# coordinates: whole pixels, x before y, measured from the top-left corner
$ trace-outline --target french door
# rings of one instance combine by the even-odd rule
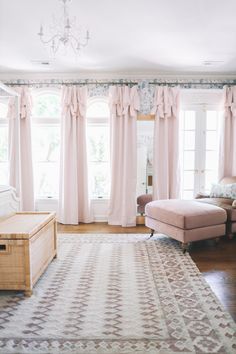
[[[209,193],[212,184],[218,180],[218,141],[220,117],[222,113],[214,106],[207,105],[201,106],[196,106],[192,105],[184,108],[181,112],[180,117],[180,140],[181,144],[180,148],[182,180],[181,191],[181,197],[184,199],[191,199],[199,192]]]

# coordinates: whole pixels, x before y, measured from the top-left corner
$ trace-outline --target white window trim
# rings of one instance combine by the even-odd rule
[[[207,170],[205,166],[206,152],[206,140],[204,137],[207,131],[206,126],[206,112],[211,110],[219,112],[222,108],[222,106],[217,100],[216,102],[206,103],[207,102],[201,103],[186,103],[182,104],[181,109],[183,111],[191,111],[191,110],[196,112],[196,124],[195,133],[196,131],[195,140],[195,161],[194,172],[195,176],[194,179],[194,194],[201,192],[205,192],[205,173]],[[218,124],[217,131],[219,128],[219,120]],[[181,168],[181,174],[183,171]],[[181,194],[184,192],[181,190]],[[183,154],[183,151],[180,152]],[[187,189],[184,190],[187,191]]]

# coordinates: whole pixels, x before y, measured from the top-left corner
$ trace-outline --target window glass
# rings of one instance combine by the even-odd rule
[[[194,150],[195,148],[195,131],[185,131],[184,134],[184,146],[185,150]]]
[[[8,153],[8,127],[6,118],[8,107],[8,97],[0,97],[0,184],[4,185],[8,185],[9,183],[9,172]]]
[[[39,93],[35,92],[33,96],[34,106],[32,122],[32,144],[33,154],[34,176],[34,181],[36,198],[47,198],[58,197],[59,189],[59,161],[60,139],[60,96],[58,92],[44,92],[40,91]]]
[[[109,109],[107,100],[103,98],[98,98],[90,100],[88,107],[87,112],[87,134],[88,156],[89,182],[89,186],[90,194],[92,198],[108,198],[109,194],[110,186],[110,173],[109,150],[109,135],[110,133],[108,123],[109,113]]]
[[[189,110],[185,111],[184,118],[184,130],[195,130],[196,116],[194,111],[187,111]]]
[[[35,156],[37,157],[37,161],[41,162],[45,161],[46,162],[56,162],[58,159],[59,153],[60,131],[60,127],[58,126],[53,125],[49,125],[43,124],[45,125],[34,125],[33,130],[32,138],[33,142],[33,148]]]
[[[5,162],[8,161],[8,129],[6,125],[1,124],[0,127],[0,160],[1,162]]]
[[[50,93],[44,93],[46,94],[34,95],[33,113],[32,111],[33,116],[38,118],[42,117],[47,118],[58,118],[60,114],[60,97],[58,94]]]
[[[100,100],[94,99],[94,101],[88,105],[87,113],[87,117],[94,118],[98,117],[105,118],[105,117],[108,118],[110,113],[109,114],[109,109],[108,102],[104,100]]]
[[[4,98],[0,98],[0,119],[6,119],[8,107],[8,99]]]
[[[182,198],[192,198],[198,192],[210,192],[211,184],[217,181],[218,169],[218,122],[220,114],[220,111],[214,110],[206,110],[202,107],[196,107],[196,110],[190,110],[182,111],[180,115],[180,144],[182,172]]]

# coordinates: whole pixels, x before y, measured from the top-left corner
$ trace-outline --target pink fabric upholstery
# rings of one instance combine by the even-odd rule
[[[138,213],[143,214],[144,214],[145,210],[145,208],[146,204],[152,201],[152,194],[145,194],[138,196],[137,201],[137,206],[138,204],[137,211]]]
[[[145,211],[147,216],[162,222],[185,230],[192,229],[209,226],[221,224],[226,222],[227,216],[225,211],[219,207],[208,204],[200,203],[197,201],[187,200],[162,200],[150,202],[146,205],[146,209]]]
[[[236,175],[236,153],[235,155],[236,147],[236,85],[231,87],[224,87],[224,115],[223,126],[221,130],[222,132],[220,144],[219,163],[219,179],[225,176],[229,176]]]
[[[226,211],[227,215],[227,220],[233,222],[231,221],[236,222],[236,209],[232,208],[233,199],[221,198],[203,198],[200,200],[198,200],[198,202],[205,203],[212,205],[214,205],[224,209]]]
[[[87,91],[86,87],[69,86],[63,87],[62,96],[62,131],[60,171],[59,207],[58,216],[59,222],[66,224],[78,224],[79,222],[83,222],[87,223],[92,221],[89,204],[87,179],[87,163],[86,140],[86,113]]]
[[[227,234],[231,234],[236,232],[236,209],[234,209],[233,205],[234,201],[233,199],[225,198],[210,198],[209,194],[205,199],[203,196],[198,195],[198,197],[197,201],[203,203],[207,203],[213,205],[215,205],[222,208],[226,211],[227,215],[227,222],[226,226]],[[226,176],[220,180],[220,184],[229,184],[236,183],[236,176]]]
[[[191,230],[183,229],[170,225],[146,216],[145,219],[145,225],[150,228],[157,231],[157,232],[162,233],[179,241],[185,243],[219,237],[225,235],[225,224],[215,225],[203,227],[196,228]]]
[[[179,89],[165,86],[166,87],[160,86],[161,87],[156,87],[154,99],[154,106],[151,113],[155,115],[154,140],[153,173],[153,199],[161,199],[178,198],[180,189],[180,179],[179,156]]]
[[[112,86],[109,91],[110,99],[111,121],[111,189],[108,213],[108,223],[111,225],[121,225],[125,227],[136,225],[136,171],[137,167],[136,124],[137,112],[139,108],[139,97],[136,85],[131,88],[127,86],[120,87],[116,86]]]

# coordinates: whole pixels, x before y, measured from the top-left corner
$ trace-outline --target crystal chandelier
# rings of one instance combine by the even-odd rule
[[[42,43],[46,46],[49,46],[52,53],[53,53],[54,57],[56,53],[64,47],[65,52],[70,47],[72,48],[75,54],[78,54],[82,48],[87,46],[89,41],[90,37],[89,31],[80,29],[77,24],[76,18],[70,18],[69,15],[68,4],[72,0],[58,0],[62,2],[63,12],[62,16],[57,19],[53,18],[53,23],[50,27],[50,35],[45,38],[44,29],[42,25],[40,26],[40,30],[38,34]]]

